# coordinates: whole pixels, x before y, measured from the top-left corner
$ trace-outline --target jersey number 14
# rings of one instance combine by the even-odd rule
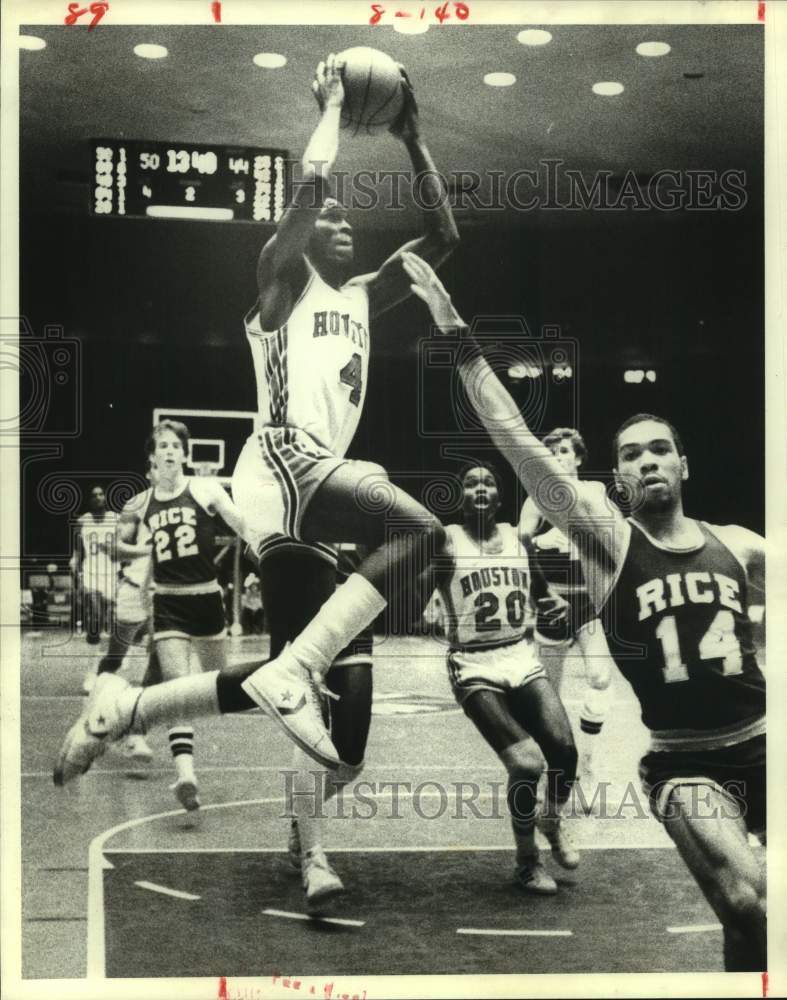
[[[724,609],[718,612],[699,643],[698,650],[700,660],[721,659],[723,664],[722,673],[726,676],[740,674],[743,670],[742,654],[738,638],[735,633],[734,617],[731,611]],[[671,614],[660,621],[655,633],[661,644],[664,661],[663,673],[665,682],[671,683],[689,680],[688,668],[682,659],[676,620]]]

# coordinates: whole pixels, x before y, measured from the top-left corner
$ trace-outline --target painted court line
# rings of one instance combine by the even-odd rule
[[[695,933],[722,931],[721,924],[706,924],[702,925],[696,925],[674,926],[666,928],[667,932],[672,934]]]
[[[456,933],[462,935],[501,936],[522,936],[545,937],[564,937],[573,936],[572,930],[549,930],[501,929],[457,928]]]
[[[156,892],[165,895],[181,899],[192,901],[197,901],[201,899],[200,895],[195,895],[179,890],[172,889],[147,881],[135,881],[134,885],[144,889]]]
[[[232,854],[239,853],[285,853],[279,848],[245,850],[189,848],[185,850],[148,848],[107,849],[106,843],[119,834],[159,820],[183,816],[182,809],[173,809],[124,821],[96,835],[90,843],[88,850],[87,961],[87,979],[93,980],[106,978],[104,871],[114,867],[109,859],[113,854],[136,853],[194,853],[211,852]],[[423,845],[412,847],[344,847],[337,850],[349,853],[401,852],[424,851],[438,853],[480,850],[512,850],[511,846],[492,845],[480,847],[473,845]],[[284,804],[284,796],[276,796],[245,800],[239,800],[203,805],[201,812]],[[649,844],[629,843],[616,845],[614,849],[646,849],[655,845]],[[605,839],[601,842],[582,844],[584,850],[610,849]],[[675,844],[668,840],[661,849],[675,849]],[[405,793],[402,798],[410,797]],[[373,797],[380,797],[378,792]],[[424,797],[431,797],[428,792]]]
[[[304,914],[270,908],[262,910],[262,914],[310,922],[316,922],[347,926],[361,927],[365,925],[365,921],[354,920],[346,918],[314,917]]]

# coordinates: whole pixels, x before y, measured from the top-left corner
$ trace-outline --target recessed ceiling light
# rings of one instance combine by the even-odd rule
[[[263,68],[273,69],[283,67],[287,62],[287,58],[281,54],[269,52],[259,52],[253,58],[254,64]]]
[[[552,39],[551,33],[545,30],[539,29],[526,29],[519,32],[517,39],[520,44],[532,46],[540,46],[549,43]]]
[[[602,96],[614,96],[618,95],[624,91],[624,86],[618,82],[607,81],[605,82],[599,82],[593,85],[592,89],[595,94]]]
[[[20,35],[18,40],[20,48],[31,51],[36,51],[44,49],[47,44],[45,40],[37,36],[29,35]]]
[[[426,32],[429,27],[428,21],[418,18],[399,18],[394,20],[394,31],[404,34],[420,34]]]
[[[653,41],[639,43],[636,47],[637,54],[646,57],[659,57],[667,54],[671,51],[671,47],[668,43]]]
[[[149,59],[160,59],[168,56],[168,51],[166,47],[155,44],[143,43],[135,46],[133,51],[138,57]]]
[[[489,86],[496,87],[505,87],[513,85],[516,81],[515,75],[507,72],[494,72],[486,74],[483,78],[483,82]]]

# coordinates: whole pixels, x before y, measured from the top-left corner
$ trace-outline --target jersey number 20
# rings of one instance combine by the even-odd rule
[[[360,406],[362,387],[362,359],[360,354],[354,353],[351,359],[340,371],[340,382],[351,386],[351,391],[349,397],[350,402],[356,406]]]
[[[474,605],[477,610],[475,617],[476,631],[480,632],[500,629],[502,625],[501,619],[497,615],[499,608],[499,597],[493,592],[481,592],[475,600]],[[521,626],[524,620],[527,603],[527,596],[521,590],[511,590],[505,600],[508,623],[513,629]]]
[[[174,530],[174,540],[176,544],[176,554],[178,558],[182,558],[198,554],[198,544],[193,544],[196,536],[194,528],[186,524],[181,524]],[[158,529],[154,535],[154,542],[156,550],[156,562],[160,563],[174,558],[170,547],[170,543],[173,539],[166,530]]]

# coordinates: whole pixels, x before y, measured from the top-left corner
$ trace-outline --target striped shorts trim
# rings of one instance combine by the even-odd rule
[[[324,480],[337,468],[345,462],[313,441],[308,434],[296,428],[284,427],[263,427],[259,433],[258,438],[262,456],[268,471],[279,485],[284,508],[283,529],[286,536],[300,541],[300,527],[303,514],[312,497]]]
[[[316,554],[336,567],[337,562],[337,547],[333,545],[300,541],[284,535],[271,535],[264,538],[259,544],[253,554],[260,563],[268,556],[275,552],[288,551],[306,551]]]

